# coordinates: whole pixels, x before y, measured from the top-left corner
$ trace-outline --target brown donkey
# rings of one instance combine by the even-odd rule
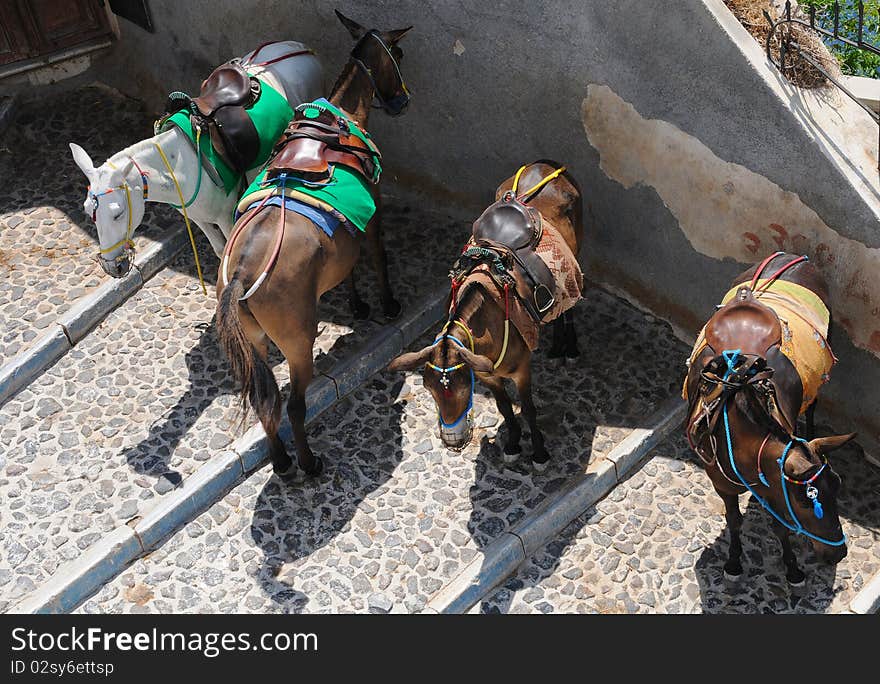
[[[737,277],[722,304],[703,329],[692,352],[683,394],[689,403],[686,431],[690,444],[702,460],[715,489],[724,502],[730,537],[729,557],[723,568],[729,580],[742,576],[740,531],[743,518],[737,498],[747,490],[771,514],[774,533],[781,542],[787,580],[796,587],[805,581],[789,540],[789,531],[808,537],[818,558],[834,564],[846,557],[846,539],[839,521],[836,500],[841,480],[825,460],[825,454],[851,440],[855,434],[814,439],[813,415],[818,389],[827,379],[835,359],[826,341],[830,317],[828,289],[822,276],[806,258],[779,251]],[[808,441],[795,435],[798,415],[805,414]]]
[[[424,382],[437,404],[440,435],[447,448],[463,449],[471,439],[474,376],[491,390],[508,431],[503,453],[505,462],[514,462],[521,452],[521,430],[502,380],[509,377],[515,383],[531,433],[534,468],[544,470],[549,459],[532,397],[531,354],[537,346],[539,324],[554,320],[554,343],[550,353],[555,356],[574,356],[578,353],[571,308],[581,296],[583,280],[576,258],[583,236],[581,191],[575,180],[557,163],[544,159],[523,167],[496,190],[496,202],[475,222],[473,236],[453,270],[449,318],[434,343],[417,352],[402,354],[389,365],[390,370],[409,370],[424,367]],[[549,261],[553,272],[541,278],[541,264]],[[537,276],[524,282],[523,272]],[[534,237],[531,241],[521,239],[524,234]],[[519,187],[531,188],[518,195]]]
[[[271,369],[266,362],[269,339],[284,353],[290,369],[290,396],[287,409],[292,426],[299,466],[309,475],[318,475],[323,463],[309,448],[305,428],[305,392],[313,376],[313,346],[317,333],[317,304],[321,295],[348,278],[350,286],[350,302],[355,318],[367,318],[369,310],[354,288],[353,269],[360,253],[360,238],[339,226],[330,237],[306,217],[279,205],[262,204],[240,216],[228,244],[217,285],[217,321],[220,343],[241,386],[242,405],[246,412],[246,397],[258,415],[269,440],[271,461],[277,475],[293,475],[296,470],[278,433],[281,416],[281,395]],[[337,12],[337,16],[357,42],[329,98],[329,103],[347,115],[347,120],[331,126],[322,123],[317,112],[333,110],[315,107],[303,109],[307,125],[285,135],[298,144],[296,152],[310,158],[311,168],[329,160],[353,166],[370,154],[355,138],[353,127],[363,135],[374,96],[389,115],[401,114],[410,99],[398,66],[403,54],[397,44],[410,28],[388,31],[368,30]],[[381,237],[379,184],[367,185],[376,209],[364,230],[378,276],[382,309],[387,318],[397,317],[401,307],[392,295]],[[337,164],[329,173],[338,181],[344,170]],[[224,287],[226,273],[233,274]],[[314,150],[323,150],[319,159]]]

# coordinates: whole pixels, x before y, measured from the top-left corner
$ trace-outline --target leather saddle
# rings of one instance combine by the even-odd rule
[[[473,224],[473,240],[477,247],[497,253],[511,266],[510,271],[515,280],[517,293],[536,322],[541,323],[554,304],[555,279],[550,270],[535,250],[541,238],[543,229],[541,215],[537,210],[519,201],[512,192],[507,192],[500,200],[489,206]]]
[[[193,128],[209,134],[213,147],[223,160],[238,173],[243,174],[252,167],[259,153],[260,145],[259,134],[246,110],[258,101],[261,89],[259,80],[250,76],[236,59],[216,68],[201,85],[200,95],[194,98],[182,93],[171,93],[165,111],[172,113],[184,107],[189,109]]]
[[[738,289],[734,298],[718,310],[705,327],[705,339],[712,353],[716,355],[713,361],[702,370],[703,379],[714,376],[721,377],[726,374],[726,362],[719,356],[722,352],[737,349],[747,363],[733,375],[748,376],[748,382],[762,381],[762,395],[766,410],[785,429],[793,432],[800,402],[792,398],[801,396],[800,381],[790,362],[781,352],[782,338],[782,326],[776,312],[757,301],[752,291],[746,284]],[[703,405],[710,405],[714,396],[722,391],[722,384],[710,383],[700,383],[699,393],[703,396]],[[712,424],[718,418],[714,414]],[[785,369],[787,373],[775,372]]]
[[[382,156],[375,147],[369,146],[351,130],[356,124],[315,103],[297,106],[295,115],[276,146],[268,166],[267,178],[274,178],[283,173],[290,173],[308,181],[317,182],[329,180],[332,174],[332,165],[343,165],[362,175],[372,184],[378,183],[381,172],[380,160]]]
[[[780,345],[782,341],[782,328],[778,317],[773,310],[757,301],[748,286],[741,286],[733,300],[716,312],[706,325],[705,334],[706,341],[716,353],[730,349],[738,349],[745,354],[755,354],[764,358],[773,345]]]

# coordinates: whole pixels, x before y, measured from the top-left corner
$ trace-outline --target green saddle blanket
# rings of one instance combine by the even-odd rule
[[[274,146],[293,116],[293,111],[285,97],[265,82],[261,80],[261,93],[256,103],[245,109],[252,121],[258,133],[260,141],[259,152],[251,168],[261,167],[268,159]],[[216,169],[227,194],[240,186],[241,176],[224,162],[211,143],[209,135],[203,133],[200,137],[199,144],[201,156]],[[157,123],[156,134],[173,125],[182,130],[195,146],[196,136],[190,120],[190,113],[186,110],[181,110]]]
[[[312,183],[288,176],[284,184],[285,195],[293,196],[325,210],[328,206],[360,231],[365,231],[366,226],[376,211],[376,204],[370,192],[368,184],[362,175],[342,165],[333,165],[330,181],[320,184]],[[266,173],[264,169],[247,189],[238,203],[238,211],[244,211],[252,204],[262,199],[268,194],[281,194],[282,189],[280,180],[276,179],[266,182]]]

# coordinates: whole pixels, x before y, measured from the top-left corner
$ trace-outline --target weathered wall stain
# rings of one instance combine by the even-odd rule
[[[675,217],[693,248],[715,259],[731,258],[748,265],[776,250],[808,254],[831,284],[834,319],[844,327],[855,344],[880,357],[880,250],[843,236],[827,224],[795,194],[787,191],[761,175],[717,157],[706,145],[667,122],[645,118],[607,86],[590,84],[582,104],[582,122],[589,141],[599,153],[601,170],[627,189],[639,184],[653,188]],[[719,297],[726,285],[718,283]]]

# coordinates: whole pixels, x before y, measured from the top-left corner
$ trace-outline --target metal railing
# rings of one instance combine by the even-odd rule
[[[788,55],[794,53],[814,68],[869,114],[880,127],[880,115],[863,102],[834,76],[807,50],[798,44],[791,27],[798,26],[814,31],[818,35],[827,37],[849,46],[880,56],[880,47],[864,40],[865,26],[865,14],[864,3],[860,0],[857,4],[857,20],[855,37],[840,34],[840,2],[836,0],[831,4],[831,16],[833,20],[833,28],[828,29],[816,23],[817,9],[815,5],[806,3],[808,21],[792,14],[791,0],[786,0],[784,13],[776,22],[767,11],[762,11],[770,27],[766,42],[767,58],[784,74]],[[772,48],[774,39],[779,43],[779,61],[774,58]],[[880,154],[878,154],[878,165],[880,165]],[[878,148],[880,148],[880,138],[878,138]],[[781,26],[789,30],[780,30]]]

